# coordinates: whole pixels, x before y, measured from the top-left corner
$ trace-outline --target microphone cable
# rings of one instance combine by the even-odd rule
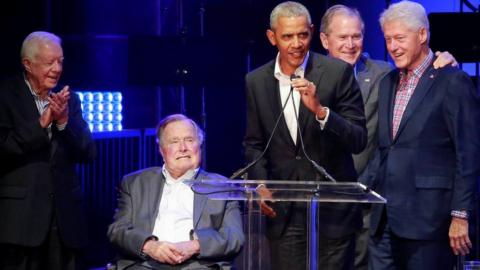
[[[234,179],[245,174],[247,171],[249,169],[259,161],[265,154],[270,144],[277,129],[280,120],[284,112],[285,108],[291,96],[293,101],[293,90],[292,92],[293,87],[291,85],[290,90],[290,91],[287,97],[277,118],[273,129],[265,147],[262,153],[245,167],[236,171],[230,178],[230,179]],[[296,78],[296,74],[292,74],[290,78],[291,79]]]
[[[331,182],[337,182],[322,166],[318,165],[315,161],[310,158],[305,149],[305,147],[302,134],[300,127],[299,116],[297,112],[297,108],[296,108],[293,95],[292,96],[292,100],[295,117],[295,118],[297,122],[297,130],[299,134],[299,137],[301,145],[302,151],[306,158],[310,163],[314,169],[318,172],[326,179]],[[301,77],[292,75],[292,80]],[[293,86],[290,91],[293,92]]]

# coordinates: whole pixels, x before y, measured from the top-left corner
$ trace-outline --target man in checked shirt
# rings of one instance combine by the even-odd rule
[[[468,218],[475,205],[476,182],[480,173],[480,130],[478,126],[480,119],[480,99],[468,75],[459,69],[448,66],[438,69],[433,68],[434,55],[429,47],[429,25],[425,10],[420,4],[408,1],[403,1],[392,5],[381,14],[380,21],[388,51],[397,68],[386,75],[379,85],[379,150],[360,180],[368,185],[387,199],[386,205],[374,205],[372,211],[369,246],[370,256],[370,269],[452,269],[455,255],[466,255],[472,246],[468,234]]]

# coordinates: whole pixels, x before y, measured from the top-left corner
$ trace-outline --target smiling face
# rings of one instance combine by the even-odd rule
[[[363,51],[363,40],[362,25],[358,17],[354,16],[349,16],[345,14],[338,14],[333,17],[329,26],[328,25],[327,33],[321,33],[320,38],[323,46],[328,52],[330,56],[340,59],[354,66]]]
[[[23,64],[26,72],[26,76],[33,89],[40,95],[45,95],[53,88],[57,85],[63,70],[63,51],[60,45],[54,42],[47,41],[36,44],[37,48],[35,55],[22,59]]]
[[[383,29],[387,49],[397,68],[402,69],[413,70],[419,66],[428,54],[427,36],[428,36],[426,29],[422,27],[417,31],[411,29],[404,23],[398,20],[384,22]]]
[[[164,160],[167,169],[173,178],[178,178],[191,169],[195,169],[199,167],[201,158],[200,143],[196,130],[192,123],[188,120],[182,120],[169,123],[163,131],[162,138],[159,148],[161,154]]]
[[[287,75],[291,75],[303,63],[304,59],[308,52],[310,45],[311,37],[313,30],[313,25],[309,25],[306,16],[292,17],[286,17],[280,16],[278,19],[274,29],[267,30],[267,36],[271,44],[277,47],[280,55],[280,64],[282,72]]]

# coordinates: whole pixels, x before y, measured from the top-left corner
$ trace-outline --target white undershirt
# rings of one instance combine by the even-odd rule
[[[300,93],[297,91],[293,91],[284,110],[284,117],[291,136],[294,143],[296,144],[297,138],[297,120],[295,116],[295,113],[293,104],[295,104],[295,109],[298,117],[299,112],[300,100]],[[280,54],[277,54],[274,73],[275,78],[279,81],[279,87],[282,106],[286,102],[287,98],[290,93],[291,83],[290,76],[285,75],[282,71],[280,67]],[[299,77],[303,78],[304,76],[306,66],[309,56],[309,52],[308,52],[302,64],[295,70],[294,74]],[[294,101],[292,103],[292,96]]]
[[[190,232],[193,228],[193,212],[194,194],[190,187],[183,182],[182,180],[193,179],[198,170],[198,169],[188,171],[183,175],[177,179],[174,179],[166,169],[164,164],[162,171],[166,180],[164,185],[158,213],[153,230],[153,235],[157,237],[159,241],[177,242],[190,240]]]

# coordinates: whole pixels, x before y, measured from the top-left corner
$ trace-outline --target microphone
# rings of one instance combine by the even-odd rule
[[[294,109],[295,117],[297,124],[297,129],[299,136],[300,141],[303,154],[304,154],[306,159],[308,160],[319,176],[322,176],[329,181],[335,183],[337,182],[326,170],[312,159],[310,158],[305,149],[305,147],[299,122],[297,110],[295,106],[294,97],[292,96],[293,107]],[[295,78],[299,78],[296,75]],[[293,88],[291,88],[292,92]]]
[[[269,146],[277,128],[282,115],[291,96],[293,101],[293,88],[291,85],[290,90],[290,91],[287,97],[287,98],[282,106],[281,112],[279,114],[276,120],[274,127],[272,131],[265,147],[261,154],[251,162],[244,167],[234,172],[232,176],[231,175],[229,179],[234,179],[242,176],[264,156]],[[291,80],[301,77],[294,74],[293,73],[290,77],[290,81]],[[298,118],[297,121],[298,123]]]
[[[319,174],[323,176],[323,177],[331,182],[335,183],[337,182],[323,167],[319,165],[313,160],[309,158],[305,152],[304,153],[307,159]],[[303,143],[302,145],[302,150],[303,148]],[[304,149],[303,151],[305,151]]]

